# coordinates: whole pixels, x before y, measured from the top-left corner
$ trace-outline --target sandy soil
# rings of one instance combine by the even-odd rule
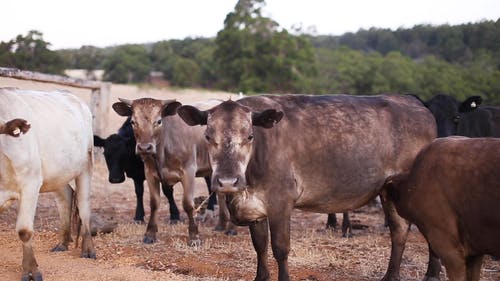
[[[199,247],[192,248],[187,246],[187,226],[184,222],[176,225],[169,225],[166,197],[161,200],[159,241],[152,246],[141,243],[146,226],[131,223],[135,207],[135,197],[132,180],[127,179],[123,184],[111,184],[107,182],[107,170],[98,150],[93,178],[92,206],[94,214],[101,218],[118,225],[114,232],[109,234],[98,234],[94,239],[97,252],[97,260],[79,259],[80,249],[74,248],[74,242],[69,252],[53,253],[49,250],[57,244],[58,216],[52,194],[42,194],[39,199],[35,225],[35,254],[45,281],[95,280],[252,280],[255,273],[256,259],[248,229],[243,227],[238,228],[238,235],[229,237],[214,231],[215,217],[199,225],[204,243]],[[339,232],[323,231],[326,214],[315,214],[296,211],[292,219],[292,248],[289,259],[292,280],[380,280],[386,270],[390,248],[389,232],[383,225],[383,216],[379,207],[367,206],[351,214],[351,218],[358,228],[354,230],[354,238],[342,238]],[[21,244],[14,230],[17,204],[0,215],[0,281],[20,280],[21,264],[22,253]],[[176,99],[184,103],[211,98],[228,98],[232,94],[207,92],[203,90],[181,90],[142,88],[118,85],[113,85],[111,90],[113,102],[119,97],[130,99],[148,96],[165,99]],[[412,229],[406,248],[402,266],[402,280],[421,280],[426,269],[427,245],[418,230]],[[63,86],[0,78],[0,86],[15,86],[21,88],[50,90]],[[482,269],[482,280],[500,280],[500,264],[487,257]],[[110,109],[107,133],[114,133],[124,120]],[[88,102],[90,90],[67,88]],[[272,272],[272,281],[277,278],[276,265],[269,250],[269,262]],[[202,179],[198,179],[197,195],[206,195],[206,188]],[[181,185],[175,185],[175,195],[179,208],[182,191]],[[144,206],[149,206],[149,194],[146,190]],[[147,217],[150,211],[146,208]]]

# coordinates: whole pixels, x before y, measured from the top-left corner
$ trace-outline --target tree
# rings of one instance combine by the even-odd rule
[[[172,79],[172,83],[177,86],[183,87],[194,86],[198,86],[200,83],[200,69],[197,63],[193,60],[185,58],[178,58],[174,66],[174,70]]]
[[[14,39],[7,42],[0,42],[0,64],[5,66],[19,68],[19,69],[43,72],[47,73],[62,74],[64,67],[64,63],[59,54],[48,49],[50,43],[43,40],[43,35],[41,32],[34,30],[30,30],[26,36],[19,35]]]
[[[261,9],[265,4],[264,0],[239,0],[235,6],[235,10],[227,15],[224,24],[224,29],[218,32],[216,40],[216,47],[214,55],[217,71],[219,86],[227,90],[249,92],[267,92],[271,91],[288,92],[297,92],[303,90],[309,77],[315,74],[314,52],[310,43],[305,36],[292,36],[286,30],[279,27],[278,23],[261,15]]]
[[[104,63],[104,79],[110,81],[118,83],[137,83],[146,81],[152,68],[146,48],[140,45],[124,45],[116,48],[116,50],[108,57],[106,59]]]

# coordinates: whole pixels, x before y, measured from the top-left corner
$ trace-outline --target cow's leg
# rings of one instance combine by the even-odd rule
[[[290,249],[290,219],[292,207],[288,208],[284,207],[285,208],[276,208],[281,213],[277,214],[270,214],[268,218],[269,222],[269,227],[271,235],[271,244],[274,257],[278,264],[278,281],[286,281],[290,280],[289,274],[288,263],[288,256]]]
[[[388,198],[387,193],[385,187],[382,191],[380,196],[384,211],[389,225],[391,240],[391,253],[388,267],[387,271],[382,280],[385,281],[394,281],[399,280],[400,274],[400,266],[405,245],[410,227],[410,223],[398,215],[394,203]]]
[[[328,216],[326,225],[326,229],[336,230],[334,231],[336,231],[338,223],[337,222],[336,213],[329,213]]]
[[[466,258],[467,276],[467,280],[470,281],[478,281],[480,278],[480,273],[481,267],[483,260],[484,255],[479,255],[475,256],[470,256]]]
[[[427,271],[422,281],[440,281],[441,263],[439,257],[437,256],[429,244],[428,246],[429,252],[429,259]]]
[[[150,196],[150,206],[151,212],[149,220],[143,242],[147,244],[151,244],[157,241],[156,236],[158,230],[158,212],[160,197],[160,186],[159,180],[155,177],[156,171],[155,169],[150,169],[146,167],[146,180],[148,184]]]
[[[194,204],[193,197],[194,199],[195,170],[187,170],[185,176],[181,180],[183,187],[183,207],[188,216],[188,225],[189,223],[188,229],[189,235],[188,246],[197,246],[201,245],[201,239],[199,235],[198,226],[194,216]]]
[[[91,235],[90,223],[91,211],[90,201],[91,185],[91,171],[93,165],[89,164],[89,169],[84,171],[75,179],[76,187],[76,196],[79,216],[81,221],[81,225],[80,234],[82,238],[82,249],[81,258],[89,258],[96,259],[96,254]]]
[[[180,214],[174,198],[174,193],[173,186],[164,184],[162,184],[162,190],[165,196],[166,196],[169,203],[170,220],[170,224],[177,224],[180,220]]]
[[[343,213],[342,230],[342,236],[345,237],[352,237],[352,226],[350,220],[348,211]]]
[[[69,247],[69,243],[72,241],[71,234],[71,214],[73,198],[73,190],[70,185],[66,185],[65,187],[57,191],[55,194],[56,201],[60,219],[61,221],[61,236],[59,244],[54,247],[51,251],[67,251]]]
[[[207,186],[209,197],[207,208],[209,210],[215,211],[215,207],[213,206],[217,205],[217,196],[214,191],[213,193],[211,190],[211,177],[209,176],[204,177]]]
[[[38,270],[38,266],[33,249],[33,224],[35,213],[38,197],[40,183],[36,184],[35,183],[24,186],[20,196],[16,226],[16,231],[23,245],[23,253],[22,266],[23,270],[22,281],[29,280],[42,281],[42,275]]]
[[[136,197],[136,207],[134,219],[135,222],[142,223],[144,222],[144,216],[145,214],[143,202],[144,186],[144,181],[142,180],[134,179],[134,185]]]
[[[446,269],[447,275],[449,280],[458,281],[468,281],[467,276],[468,271],[465,258],[462,253],[460,253],[455,249],[449,248],[447,253],[442,253],[446,256],[442,256],[442,261]],[[435,250],[441,254],[440,250],[437,249]],[[450,244],[449,246],[454,246]],[[445,247],[448,248],[450,247]],[[469,279],[472,280],[474,279]]]
[[[257,255],[257,271],[255,281],[266,281],[270,279],[270,275],[267,262],[267,256],[268,242],[269,240],[268,235],[269,229],[267,219],[250,225],[249,227],[253,245]]]

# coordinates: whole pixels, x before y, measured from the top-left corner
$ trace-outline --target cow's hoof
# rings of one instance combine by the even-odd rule
[[[225,230],[225,227],[219,224],[217,224],[214,229],[216,231],[217,231],[221,232]]]
[[[228,236],[235,236],[237,235],[237,231],[233,229],[231,229],[224,232],[224,234]]]
[[[56,245],[53,249],[50,250],[53,252],[58,252],[67,251],[68,249],[68,247],[62,244],[60,244]]]
[[[170,219],[170,220],[169,224],[172,225],[176,225],[180,223],[181,222],[180,219]]]
[[[79,257],[83,258],[94,259],[95,261],[96,257],[96,253],[94,252],[82,252],[81,256]]]
[[[342,236],[344,238],[352,238],[354,235],[351,233],[343,233]]]
[[[156,242],[156,238],[152,238],[147,236],[145,236],[143,240],[143,243],[148,244],[152,244]]]
[[[43,281],[42,274],[39,272],[35,272],[33,273],[26,273],[22,275],[21,281]]]
[[[188,241],[188,246],[191,247],[198,247],[202,245],[202,240],[198,238],[199,239],[192,239]]]
[[[141,225],[145,223],[143,219],[139,219],[135,218],[133,222],[134,224],[138,224]]]
[[[424,281],[440,281],[440,279],[435,277],[427,276],[427,275],[421,280]]]

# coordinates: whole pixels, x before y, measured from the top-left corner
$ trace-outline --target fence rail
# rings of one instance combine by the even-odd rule
[[[29,71],[25,71],[13,68],[0,67],[0,76],[3,77],[47,83],[57,84],[67,86],[79,88],[90,89],[91,91],[91,100],[89,105],[93,115],[93,128],[94,134],[103,135],[104,131],[107,126],[107,111],[110,106],[110,93],[111,83],[73,78],[57,75]]]

